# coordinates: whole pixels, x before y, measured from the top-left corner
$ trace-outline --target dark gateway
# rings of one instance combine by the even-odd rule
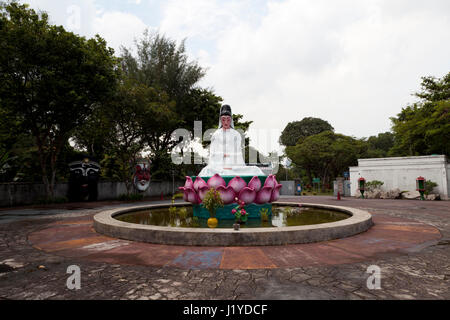
[[[70,170],[68,197],[70,202],[86,201],[84,200],[92,201],[96,201],[98,197],[98,182],[100,175],[100,166],[94,157],[85,156],[81,160],[75,161],[69,164]]]

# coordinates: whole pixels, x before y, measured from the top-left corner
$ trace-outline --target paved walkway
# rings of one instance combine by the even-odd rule
[[[450,201],[427,202],[394,200],[365,200],[346,198],[340,202],[330,197],[302,197],[298,198],[283,198],[283,201],[329,204],[365,209],[373,214],[375,226],[367,232],[353,237],[315,244],[268,247],[213,248],[152,245],[109,238],[95,233],[92,227],[92,216],[103,209],[128,204],[108,203],[56,206],[51,210],[44,208],[24,208],[0,211],[0,297],[4,299],[449,299],[450,269]],[[81,267],[81,290],[73,291],[66,288],[67,268],[70,264]],[[371,264],[381,267],[381,290],[367,289],[367,269]]]

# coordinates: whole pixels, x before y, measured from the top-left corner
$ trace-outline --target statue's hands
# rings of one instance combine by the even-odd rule
[[[227,154],[223,154],[225,155],[222,157],[226,158],[231,157]]]

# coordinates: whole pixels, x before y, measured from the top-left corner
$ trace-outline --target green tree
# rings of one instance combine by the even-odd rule
[[[112,99],[103,105],[101,118],[92,117],[92,121],[81,133],[80,139],[76,138],[77,141],[105,141],[101,163],[103,168],[103,177],[114,179],[125,183],[129,195],[133,186],[132,176],[137,159],[142,157],[150,134],[155,134],[155,143],[159,142],[159,134],[157,130],[174,119],[174,102],[170,102],[167,95],[143,84],[125,78],[123,79]],[[100,124],[101,130],[96,131],[95,124]],[[98,137],[99,134],[104,134],[104,137]],[[81,134],[86,130],[86,135]]]
[[[113,173],[113,178],[125,183],[128,195],[130,195],[132,190],[133,184],[132,179],[134,166],[138,157],[144,148],[143,131],[143,125],[142,118],[146,111],[151,108],[154,101],[148,98],[157,96],[156,94],[152,95],[153,89],[143,85],[136,84],[130,81],[122,81],[113,99],[106,104],[104,110],[104,115],[110,125],[110,131],[108,137],[109,143],[106,152],[108,156],[105,160],[109,160],[114,159],[116,169]],[[112,164],[108,163],[105,167],[109,168]],[[104,174],[108,174],[107,170]]]
[[[406,156],[414,156],[432,154],[436,153],[441,154],[450,155],[450,72],[440,80],[433,77],[424,77],[421,84],[422,90],[415,95],[422,100],[404,108],[397,116],[391,118],[392,124],[392,129],[395,135],[395,146],[390,150],[390,155]]]
[[[123,47],[122,60],[122,68],[126,77],[147,86],[168,97],[169,101],[174,102],[174,112],[168,117],[160,113],[153,119],[148,118],[144,138],[151,153],[153,176],[156,179],[168,178],[171,168],[170,151],[180,142],[172,139],[172,133],[179,128],[184,128],[193,132],[194,121],[202,120],[205,126],[212,125],[217,119],[220,97],[216,97],[212,92],[198,88],[197,84],[205,76],[205,71],[195,62],[189,61],[185,48],[185,40],[178,45],[175,41],[158,34],[146,31],[141,39],[135,43],[137,55],[133,55],[129,49]]]
[[[0,84],[0,100],[4,109],[15,115],[25,130],[29,130],[34,138],[39,154],[42,177],[48,197],[52,197],[55,183],[58,157],[73,129],[81,125],[99,103],[109,97],[115,86],[116,78],[116,60],[113,56],[113,50],[107,47],[105,41],[99,37],[89,40],[66,31],[63,27],[50,25],[46,13],[37,14],[35,11],[15,2],[0,5]]]
[[[295,146],[300,139],[304,139],[310,136],[318,134],[325,131],[334,131],[334,128],[326,121],[319,118],[308,117],[302,120],[289,123],[283,131],[280,138],[280,144],[287,146]]]
[[[177,144],[168,133],[167,128],[176,128],[180,122],[175,109],[175,102],[169,98],[167,94],[159,92],[153,88],[148,88],[147,96],[149,100],[147,106],[140,116],[140,121],[143,133],[142,137],[145,144],[149,148],[152,165],[152,177],[156,180],[167,180],[171,175],[171,171],[176,168],[172,163],[169,151]]]
[[[2,107],[0,99],[0,174],[2,177],[3,182],[7,173],[11,167],[11,163],[18,158],[14,155],[13,148],[19,141],[19,136],[21,133],[21,126],[17,118]]]
[[[71,139],[77,149],[85,152],[91,156],[100,160],[104,158],[106,153],[113,145],[115,138],[111,134],[113,131],[114,124],[109,116],[111,104],[105,103],[94,109],[91,115],[87,119],[85,123],[81,126],[76,127],[73,131]]]
[[[340,134],[336,134],[331,131],[326,131],[319,134],[308,137],[294,146],[288,146],[285,152],[295,165],[306,170],[310,185],[312,182],[313,175],[320,177],[323,183],[330,183],[332,179],[341,174],[350,166],[357,165],[357,159],[367,152],[367,144],[360,140]]]
[[[389,132],[384,132],[386,133],[381,133],[376,136],[372,136],[367,139],[368,146],[367,157],[370,158],[380,158],[387,157],[390,151],[394,145],[394,139],[395,137],[393,133]]]
[[[122,68],[126,77],[154,89],[167,97],[174,107],[173,112],[166,117],[162,112],[152,117],[144,117],[146,123],[144,127],[144,138],[150,152],[152,163],[152,175],[154,179],[160,180],[169,178],[173,170],[177,171],[177,176],[182,175],[184,170],[192,170],[191,166],[184,168],[175,167],[171,162],[170,152],[181,143],[172,138],[172,134],[176,129],[183,128],[193,133],[195,121],[201,121],[203,130],[217,128],[219,121],[219,112],[223,99],[212,91],[198,87],[199,82],[205,75],[205,70],[194,61],[189,61],[185,47],[185,40],[178,45],[175,41],[158,34],[146,31],[141,39],[136,42],[136,56],[129,49],[123,48],[122,59]],[[234,119],[236,127],[247,131],[251,123],[242,121],[243,115],[235,114]],[[210,143],[204,140],[203,147],[207,147]]]
[[[440,79],[433,77],[423,77],[421,84],[422,90],[414,95],[420,98],[424,102],[432,102],[445,101],[450,99],[450,72]]]
[[[178,46],[176,42],[158,34],[145,31],[143,36],[140,41],[136,42],[137,57],[133,56],[129,49],[123,47],[122,62],[123,69],[126,75],[140,83],[144,83],[150,87],[166,92],[177,104],[177,111],[186,112],[183,109],[183,101],[192,88],[204,77],[205,71],[195,62],[188,60],[185,48],[185,41],[182,41]]]
[[[186,106],[181,115],[183,124],[183,128],[193,131],[194,121],[201,121],[203,129],[204,130],[218,127],[219,119],[218,115],[223,101],[222,97],[215,95],[214,92],[208,89],[198,88],[192,88],[184,98],[183,105]],[[177,109],[179,113],[179,108],[177,108]]]
[[[287,181],[296,179],[300,179],[302,181],[307,181],[308,179],[306,175],[306,171],[293,164],[288,168],[281,164],[280,163],[279,168],[279,169],[276,175],[277,181]]]
[[[103,172],[103,177],[115,179],[125,183],[129,194],[131,191],[132,183],[131,179],[136,159],[142,156],[143,151],[149,151],[152,159],[152,177],[157,180],[166,178],[172,168],[171,160],[166,149],[160,146],[164,144],[170,145],[160,137],[170,138],[165,132],[167,126],[174,126],[178,123],[174,101],[170,101],[168,95],[144,84],[135,81],[128,78],[124,78],[112,99],[91,116],[87,124],[75,132],[74,140],[80,149],[87,150],[102,159],[102,165],[107,167]]]

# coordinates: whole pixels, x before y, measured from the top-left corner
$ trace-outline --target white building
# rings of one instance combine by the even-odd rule
[[[373,159],[362,159],[358,160],[358,167],[350,167],[351,193],[352,196],[359,195],[358,186],[358,179],[362,177],[366,179],[367,182],[376,180],[384,182],[382,189],[385,191],[393,190],[398,188],[402,191],[416,191],[416,179],[421,176],[438,184],[434,191],[436,193],[440,193],[441,199],[450,200],[450,164],[444,155],[434,155],[432,156],[406,157],[383,158]]]

